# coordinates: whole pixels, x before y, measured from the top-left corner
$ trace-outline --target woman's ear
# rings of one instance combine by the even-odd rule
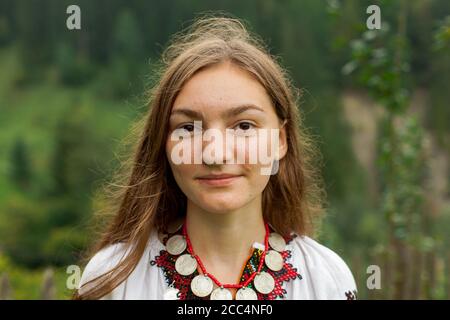
[[[279,146],[278,155],[278,160],[281,160],[287,153],[288,148],[287,139],[286,126],[287,120],[284,120],[280,127],[279,132],[279,141],[278,148]]]

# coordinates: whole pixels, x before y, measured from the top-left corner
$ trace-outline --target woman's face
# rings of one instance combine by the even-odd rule
[[[175,100],[170,117],[170,131],[166,146],[166,153],[175,179],[179,187],[193,204],[208,212],[223,213],[239,209],[248,205],[254,201],[261,201],[261,195],[269,180],[273,160],[282,158],[287,151],[285,130],[276,114],[270,98],[262,85],[246,71],[229,62],[224,62],[199,71],[185,84]]]

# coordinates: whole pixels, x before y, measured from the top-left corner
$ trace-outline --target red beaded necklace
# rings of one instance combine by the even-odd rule
[[[265,232],[264,246],[264,250],[261,256],[257,270],[257,271],[252,274],[244,283],[240,284],[223,284],[218,281],[213,275],[208,273],[201,260],[199,256],[195,254],[191,243],[187,233],[187,228],[184,222],[182,232],[186,240],[188,252],[195,258],[202,271],[204,275],[210,277],[213,281],[218,287],[227,288],[235,288],[239,289],[248,285],[260,272],[264,263],[265,256],[268,250],[268,246],[269,230],[268,224],[264,222],[266,234]]]

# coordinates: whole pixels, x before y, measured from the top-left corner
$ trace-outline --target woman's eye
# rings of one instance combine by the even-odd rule
[[[195,128],[193,124],[186,124],[180,127],[180,128],[190,132],[193,132]]]
[[[253,128],[255,126],[249,122],[242,122],[240,123],[239,123],[237,127],[238,129],[243,130],[245,131]]]
[[[201,134],[202,130],[201,126],[197,126],[193,123],[187,123],[179,125],[173,132],[172,135],[178,139],[186,138],[190,137],[194,135]]]
[[[184,131],[191,133],[201,133],[202,131],[202,126],[194,123],[186,123],[181,125],[176,129]]]
[[[240,136],[244,136],[246,137],[254,135],[256,132],[256,126],[252,123],[247,121],[243,121],[236,125],[234,128],[235,135]]]

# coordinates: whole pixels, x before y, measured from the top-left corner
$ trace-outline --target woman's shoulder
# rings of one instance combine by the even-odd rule
[[[306,272],[311,276],[313,281],[320,282],[319,287],[327,287],[328,292],[333,287],[336,291],[336,298],[351,299],[356,298],[357,290],[356,284],[352,273],[346,262],[334,251],[310,237],[301,235],[293,234],[293,237],[289,244],[294,256],[298,264],[302,265]],[[332,299],[335,295],[331,295]]]
[[[85,268],[84,273],[88,272],[90,273],[98,271],[107,271],[108,267],[113,265],[120,260],[120,256],[121,256],[125,253],[124,247],[124,243],[117,243],[108,245],[95,253],[90,259],[87,264]]]
[[[89,289],[88,282],[112,270],[122,262],[134,247],[124,242],[120,242],[108,245],[98,251],[90,258],[83,271],[78,287],[81,294],[85,291]],[[140,270],[144,267],[148,257],[156,255],[163,246],[158,238],[156,233],[152,232],[147,242],[147,244],[142,256],[133,271],[126,280],[113,290],[108,296],[102,299],[115,299],[123,295],[124,291],[125,285],[129,278],[135,276],[139,276],[136,272],[136,270]]]
[[[107,273],[116,267],[124,257],[127,251],[124,243],[120,242],[114,244],[110,244],[96,252],[89,260],[84,269],[79,283],[79,289],[84,285],[90,281],[102,275]]]
[[[342,258],[334,251],[326,246],[311,238],[307,236],[298,235],[294,235],[291,241],[292,246],[295,247],[302,252],[302,253],[308,260],[311,266],[320,265],[326,265],[333,268],[336,272],[341,273],[345,275],[351,275],[350,269]]]

